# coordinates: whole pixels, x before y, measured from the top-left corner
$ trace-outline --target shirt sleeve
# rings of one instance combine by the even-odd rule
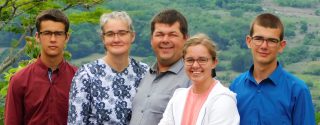
[[[87,72],[84,67],[81,67],[77,72],[73,78],[70,90],[69,96],[69,100],[68,119],[68,125],[81,124],[89,124],[89,120],[91,112],[91,101],[90,103],[91,98],[90,89],[91,83],[92,81],[90,76]]]
[[[23,102],[24,92],[22,87],[20,86],[21,82],[18,81],[17,77],[12,77],[12,78],[9,83],[8,90],[6,98],[5,109],[5,122],[3,122],[7,125],[20,125],[25,123],[23,123],[24,113],[24,106]]]
[[[311,95],[309,89],[305,86],[304,88],[300,89],[300,90],[294,100],[295,100],[293,110],[293,125],[315,125],[315,114],[313,105]],[[297,89],[297,86],[296,87]]]
[[[240,121],[240,117],[238,112],[236,104],[236,100],[228,95],[221,95],[218,99],[213,102],[211,102],[212,104],[209,109],[209,115],[208,117],[209,121],[208,125],[239,125]]]

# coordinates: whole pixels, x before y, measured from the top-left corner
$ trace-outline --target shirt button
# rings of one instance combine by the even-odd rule
[[[261,90],[257,90],[258,93],[261,93]]]
[[[143,111],[145,110],[141,110],[141,113],[145,112]]]
[[[149,93],[147,96],[148,97],[150,97]]]

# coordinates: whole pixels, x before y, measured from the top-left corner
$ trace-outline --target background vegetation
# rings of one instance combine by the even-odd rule
[[[280,61],[288,71],[296,75],[305,81],[311,90],[313,100],[317,114],[316,116],[318,123],[320,118],[320,45],[320,0],[155,0],[151,1],[145,0],[124,0],[110,1],[88,0],[73,0],[76,2],[69,2],[66,0],[55,1],[45,0],[16,0],[22,2],[28,2],[32,1],[39,4],[31,4],[23,8],[25,13],[10,17],[12,7],[6,8],[1,7],[6,1],[0,1],[0,64],[5,64],[6,58],[16,58],[13,62],[2,70],[0,65],[1,82],[0,85],[3,91],[1,91],[3,96],[0,100],[0,112],[2,111],[4,102],[3,98],[6,94],[6,86],[9,78],[7,74],[13,74],[19,65],[20,60],[30,60],[36,56],[29,57],[25,49],[25,36],[33,36],[34,32],[34,17],[40,10],[51,8],[59,8],[65,11],[68,15],[71,21],[71,38],[66,49],[72,54],[71,62],[78,66],[103,56],[104,50],[98,31],[99,30],[98,21],[101,13],[119,10],[126,10],[133,19],[136,32],[136,39],[131,49],[131,55],[138,59],[151,64],[155,60],[150,44],[150,20],[158,11],[168,8],[174,8],[182,12],[188,18],[190,35],[200,32],[206,33],[218,44],[219,50],[219,64],[217,68],[217,78],[227,85],[240,73],[248,69],[251,64],[251,55],[245,45],[245,38],[250,27],[251,20],[257,15],[266,12],[272,13],[278,15],[283,21],[285,25],[285,35],[288,45],[284,52],[280,56]],[[20,56],[14,56],[19,54],[22,49]]]

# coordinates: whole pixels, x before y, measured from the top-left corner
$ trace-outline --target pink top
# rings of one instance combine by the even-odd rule
[[[214,84],[212,84],[208,90],[204,93],[200,94],[197,94],[192,91],[194,89],[189,89],[188,95],[186,100],[184,110],[181,124],[184,125],[194,125],[196,124],[199,113],[210,92],[214,86]]]

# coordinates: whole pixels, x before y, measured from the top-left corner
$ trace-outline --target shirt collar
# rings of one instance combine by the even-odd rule
[[[276,85],[279,85],[277,84],[281,83],[280,79],[279,79],[281,75],[282,71],[282,66],[278,61],[277,63],[277,67],[269,77],[272,82]]]
[[[177,61],[177,62],[170,66],[170,67],[167,72],[172,72],[176,74],[183,69],[184,63],[182,58]],[[158,68],[158,63],[157,62],[154,64],[153,65],[150,69],[150,73],[152,74],[153,73],[157,73],[158,69],[157,66]]]
[[[279,85],[277,84],[281,83],[279,77],[280,76],[282,71],[282,68],[281,63],[280,65],[278,61],[277,63],[277,67],[267,79],[269,78],[272,82],[270,82],[274,84],[275,85]],[[253,76],[253,72],[254,66],[253,64],[250,68],[249,72],[246,78],[247,79],[255,83],[255,78]]]
[[[40,67],[40,73],[43,74],[47,74],[50,68],[45,65],[40,58],[37,58],[35,64],[36,62],[36,65]],[[56,70],[57,70],[58,72],[63,71],[58,69],[63,69],[63,65],[64,67],[66,63],[67,62],[63,59],[59,64]]]

